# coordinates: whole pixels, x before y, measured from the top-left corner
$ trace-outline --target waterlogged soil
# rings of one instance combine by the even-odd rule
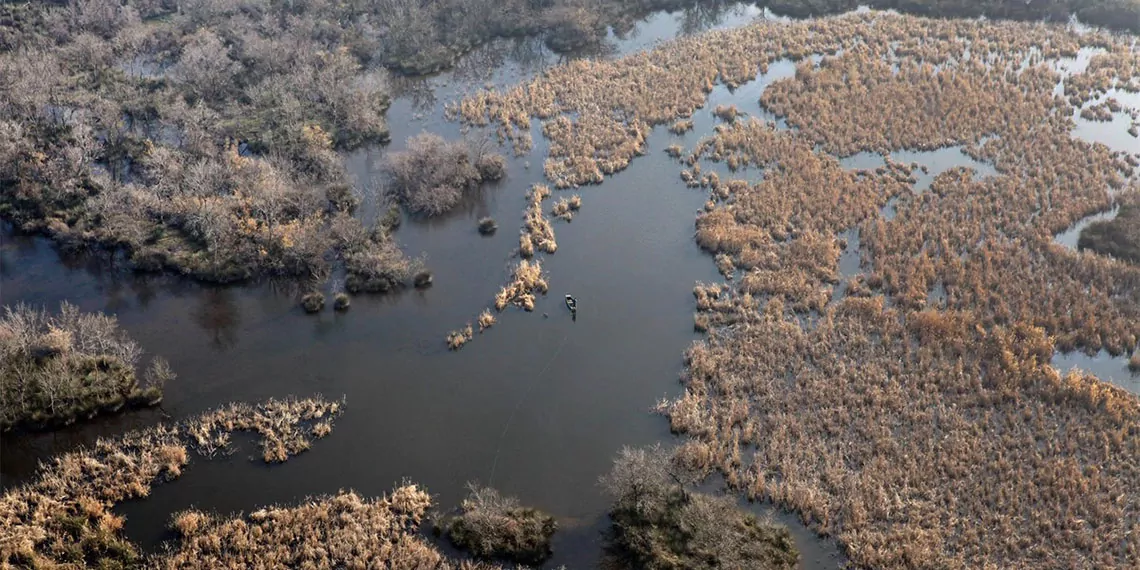
[[[711,259],[693,243],[693,217],[706,201],[705,191],[687,188],[678,176],[682,166],[661,151],[672,143],[690,150],[718,123],[710,111],[718,105],[735,105],[746,114],[788,126],[757,103],[764,87],[795,74],[795,62],[779,61],[760,77],[735,89],[716,86],[690,132],[678,136],[659,126],[648,139],[648,153],[598,187],[579,188],[583,206],[572,222],[554,221],[558,253],[542,257],[551,290],[530,314],[508,308],[494,326],[456,353],[446,350],[444,335],[474,320],[508,276],[528,186],[541,181],[547,148],[536,123],[531,153],[510,159],[509,176],[447,216],[429,221],[406,219],[395,236],[409,255],[422,255],[435,276],[433,287],[383,296],[355,296],[346,313],[303,314],[292,286],[270,282],[238,287],[205,286],[170,276],[134,276],[95,256],[62,254],[42,238],[15,235],[5,226],[0,254],[0,294],[5,305],[23,302],[53,306],[66,299],[84,310],[116,313],[123,328],[149,353],[167,358],[180,377],[168,385],[161,409],[129,413],[50,433],[4,436],[0,468],[5,488],[27,479],[38,461],[104,436],[166,420],[178,420],[229,401],[312,394],[347,398],[348,408],[333,434],[286,464],[269,468],[247,459],[258,451],[243,439],[234,457],[195,461],[177,482],[156,487],[149,498],[121,505],[128,537],[153,550],[170,537],[164,527],[171,513],[187,507],[229,514],[348,488],[376,496],[405,479],[425,485],[443,509],[459,504],[467,481],[479,481],[556,516],[560,525],[549,567],[589,568],[598,564],[607,503],[596,483],[620,447],[672,441],[666,421],[649,411],[657,400],[678,395],[683,350],[700,335],[693,331],[693,284],[722,280]],[[464,57],[455,70],[426,79],[400,79],[389,116],[393,143],[344,157],[359,189],[377,187],[384,154],[402,148],[404,139],[425,130],[451,138],[472,135],[444,117],[444,105],[480,88],[511,85],[559,62],[537,39],[495,42]],[[739,6],[722,12],[657,14],[614,42],[603,58],[634,52],[680,34],[743,24],[763,14]],[[978,178],[994,174],[993,168],[953,148],[891,153],[892,161],[917,164],[915,193],[927,190],[936,175],[953,167],[971,167]],[[806,568],[837,568],[844,562],[833,542],[819,539],[790,516],[757,506],[791,528]],[[1140,385],[1122,360],[1106,356],[1058,355],[1054,362],[1062,370],[1077,366],[1137,393]],[[1095,123],[1077,117],[1074,135],[1135,152],[1124,118]],[[845,279],[866,266],[857,232],[851,231],[839,265]],[[849,169],[873,169],[885,164],[882,154],[861,154],[842,159]],[[497,234],[480,236],[475,220],[491,215],[500,224]],[[568,292],[579,299],[577,319],[572,319],[561,299]],[[377,215],[376,200],[366,199],[361,216]],[[764,172],[753,168],[733,176],[756,181]],[[1079,72],[1083,54],[1065,64]],[[728,167],[714,165],[723,180]],[[893,217],[893,202],[882,213]]]

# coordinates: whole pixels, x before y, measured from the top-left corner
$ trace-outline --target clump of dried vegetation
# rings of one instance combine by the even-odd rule
[[[490,311],[486,309],[480,313],[477,320],[479,328],[479,333],[493,326],[496,321],[496,317]]]
[[[174,524],[182,538],[176,547],[154,558],[152,567],[159,569],[281,567],[302,568],[363,568],[368,567],[491,570],[498,566],[449,560],[416,533],[432,501],[429,494],[414,484],[402,484],[390,493],[374,499],[366,499],[351,491],[343,491],[331,496],[309,498],[296,507],[278,506],[262,508],[247,515],[226,519],[197,511],[186,511],[176,516]]]
[[[1136,192],[1131,177],[1136,157],[1072,137],[1076,110],[1119,91],[1140,92],[1140,57],[1127,38],[1047,24],[935,19],[871,12],[802,22],[766,23],[689,38],[613,61],[572,61],[510,91],[474,94],[454,109],[469,124],[495,124],[512,141],[538,117],[552,141],[546,174],[560,186],[594,182],[641,151],[648,129],[691,116],[717,81],[736,88],[782,57],[798,61],[796,75],[767,86],[759,101],[795,131],[740,118],[720,126],[687,157],[683,179],[711,195],[696,224],[696,240],[734,278],[732,284],[698,285],[696,326],[710,334],[686,354],[685,395],[663,406],[675,431],[688,435],[687,458],[699,468],[721,471],[732,489],[791,508],[820,533],[835,536],[856,565],[881,568],[946,567],[1130,567],[1140,549],[1140,499],[1128,490],[1140,484],[1137,440],[1126,435],[1140,429],[1138,398],[1082,373],[1061,376],[1050,364],[1055,351],[1129,353],[1140,344],[1140,268],[1124,259],[1071,251],[1052,242],[1054,234]],[[954,145],[998,172],[978,180],[968,168],[948,169],[921,193],[912,192],[916,167],[889,159],[895,149],[932,150]],[[865,274],[849,280],[846,296],[838,291],[839,233],[858,228]],[[700,169],[704,161],[722,161],[731,169],[764,168],[760,182],[714,179]],[[862,152],[887,154],[884,167],[869,171],[846,170],[836,158]],[[1081,48],[1099,48],[1084,71],[1063,76],[1050,62],[1077,55]],[[889,202],[895,213],[889,221],[880,214]],[[936,309],[928,300],[940,290]],[[823,54],[816,66],[807,55]]]
[[[524,223],[520,233],[520,240],[519,255],[525,258],[533,257],[536,251],[541,251],[553,254],[557,249],[553,228],[549,219],[545,216],[542,205],[543,201],[550,197],[551,193],[549,187],[539,184],[534,184],[527,194],[527,208],[523,214]]]
[[[449,349],[453,350],[457,350],[461,348],[474,337],[474,332],[471,324],[467,323],[464,328],[449,332],[446,338],[446,341]]]
[[[560,218],[568,222],[571,221],[574,215],[581,208],[581,197],[577,193],[568,199],[564,197],[559,199],[554,205],[551,212],[556,218]]]
[[[438,135],[425,132],[408,139],[406,149],[389,155],[385,164],[385,169],[391,181],[391,195],[412,213],[430,217],[448,212],[461,202],[465,195],[478,190],[483,182],[499,180],[505,175],[506,167],[505,159],[500,155],[489,152],[481,146],[468,144],[462,141],[449,142]]]
[[[8,490],[0,499],[0,566],[7,568],[45,568],[68,567],[127,568],[148,566],[137,548],[122,536],[123,518],[112,511],[113,506],[127,499],[146,497],[154,483],[178,478],[189,461],[189,446],[203,447],[196,434],[206,429],[212,442],[228,440],[228,434],[234,429],[254,429],[268,440],[288,441],[305,428],[301,423],[321,418],[311,429],[327,435],[332,420],[342,409],[341,403],[310,399],[305,400],[271,401],[256,407],[234,405],[175,426],[163,425],[111,439],[100,439],[92,447],[63,454],[42,465],[37,477],[28,483]],[[202,526],[187,518],[181,525],[189,531]],[[308,447],[286,444],[287,453],[299,452]],[[273,445],[264,443],[266,450]]]
[[[611,472],[601,479],[602,485],[614,501],[611,511],[610,556],[625,567],[659,570],[682,568],[691,569],[710,569],[722,568],[789,569],[797,567],[800,556],[786,527],[761,520],[739,508],[731,498],[721,495],[715,496],[690,490],[685,487],[704,475],[695,469],[703,469],[701,451],[693,446],[683,447],[674,455],[656,446],[648,449],[623,448],[615,460]]]
[[[544,294],[549,290],[545,275],[542,270],[541,262],[537,260],[529,261],[524,259],[519,261],[512,271],[511,278],[507,285],[501,288],[495,298],[495,310],[500,311],[513,304],[527,311],[533,311],[535,306],[536,294]]]
[[[536,509],[522,506],[516,498],[502,495],[494,489],[469,482],[467,495],[457,513],[441,517],[435,521],[437,532],[444,534],[458,548],[468,551],[477,558],[508,561],[522,564],[539,565],[552,554],[550,541],[558,525],[553,517]]]
[[[230,436],[235,431],[250,431],[258,433],[261,437],[262,457],[266,463],[284,462],[291,456],[309,449],[313,438],[322,438],[331,431],[331,423],[343,410],[343,402],[329,401],[321,399],[289,399],[283,400],[271,399],[261,404],[232,403],[205,413],[186,423],[185,432],[199,454],[210,456],[231,451]]]
[[[116,317],[95,313],[83,313],[75,306],[63,301],[57,314],[22,304],[5,308],[0,324],[0,428],[5,431],[15,427],[45,427],[66,424],[104,412],[118,411],[127,406],[154,405],[161,401],[163,384],[176,377],[164,359],[155,357],[145,372],[138,367],[143,350],[120,329]]]
[[[1117,215],[1113,220],[1093,222],[1081,232],[1078,241],[1078,248],[1082,250],[1086,249],[1124,261],[1135,264],[1140,264],[1140,190],[1135,189],[1121,197]]]

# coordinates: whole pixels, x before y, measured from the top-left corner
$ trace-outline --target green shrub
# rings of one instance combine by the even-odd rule
[[[468,483],[469,494],[463,503],[459,513],[439,521],[439,529],[444,532],[455,546],[468,551],[478,558],[508,560],[516,563],[538,565],[551,555],[550,540],[557,528],[557,524],[553,517],[535,509],[520,506],[516,498],[503,496],[493,489]]]

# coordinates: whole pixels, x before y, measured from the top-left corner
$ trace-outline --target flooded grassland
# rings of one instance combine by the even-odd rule
[[[1140,268],[1124,259],[1070,251],[1053,238],[1080,220],[1135,196],[1136,143],[1118,150],[1073,137],[1075,115],[1110,90],[1140,91],[1140,60],[1133,39],[1051,25],[928,19],[874,12],[790,24],[765,23],[696,37],[614,61],[577,61],[513,89],[470,96],[455,109],[469,123],[494,125],[504,137],[525,148],[532,120],[540,120],[551,144],[545,172],[560,188],[595,183],[651,151],[645,141],[652,128],[707,115],[706,101],[718,82],[741,88],[782,58],[796,61],[795,73],[768,85],[758,100],[782,125],[720,111],[715,131],[677,155],[682,181],[708,190],[708,201],[696,220],[696,240],[731,280],[697,288],[697,325],[710,334],[688,350],[684,396],[660,405],[675,431],[690,436],[679,453],[719,473],[739,492],[791,508],[820,533],[837,537],[854,563],[875,567],[1130,567],[1137,557],[1136,441],[1140,410],[1136,396],[1080,371],[1063,376],[1051,364],[1055,352],[1077,350],[1123,355],[1136,352],[1140,329]],[[960,146],[965,154],[994,168],[986,177],[959,166],[940,173],[923,189],[913,188],[923,166],[891,159],[892,154]],[[840,275],[841,235],[858,228],[861,272]],[[1083,48],[1098,48],[1082,72],[1062,76],[1053,61],[1076,58]],[[839,158],[870,152],[887,156],[875,170],[845,168]],[[741,109],[760,115],[754,102]]]

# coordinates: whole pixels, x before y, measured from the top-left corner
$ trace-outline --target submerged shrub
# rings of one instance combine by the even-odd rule
[[[341,292],[335,295],[334,300],[334,309],[338,311],[345,311],[349,308],[351,304],[351,300],[348,294]]]
[[[550,540],[558,526],[554,518],[533,508],[522,507],[515,498],[503,496],[497,490],[468,483],[468,494],[457,514],[444,518],[436,523],[456,547],[467,550],[478,558],[507,560],[518,563],[538,565],[551,555]]]
[[[506,163],[501,156],[487,153],[473,158],[471,149],[464,142],[449,142],[438,135],[424,132],[409,139],[405,150],[392,153],[386,161],[385,170],[391,180],[393,196],[413,213],[428,216],[440,215],[454,208],[466,194],[475,190],[486,180],[497,180],[504,175]]]
[[[481,235],[491,235],[497,230],[498,226],[494,219],[490,217],[483,217],[478,220],[478,230]]]
[[[307,313],[317,313],[322,309],[325,303],[325,297],[323,293],[316,291],[312,291],[303,295],[301,301],[301,305]]]
[[[485,310],[480,313],[477,320],[479,327],[479,333],[491,327],[497,320],[490,310]]]
[[[155,358],[139,383],[141,348],[121,330],[114,316],[81,313],[76,306],[63,302],[58,313],[54,314],[22,304],[6,308],[0,323],[0,426],[4,430],[20,425],[39,427],[67,423],[105,411],[117,411],[126,405],[152,405],[161,401],[163,384],[175,376],[164,359]]]

